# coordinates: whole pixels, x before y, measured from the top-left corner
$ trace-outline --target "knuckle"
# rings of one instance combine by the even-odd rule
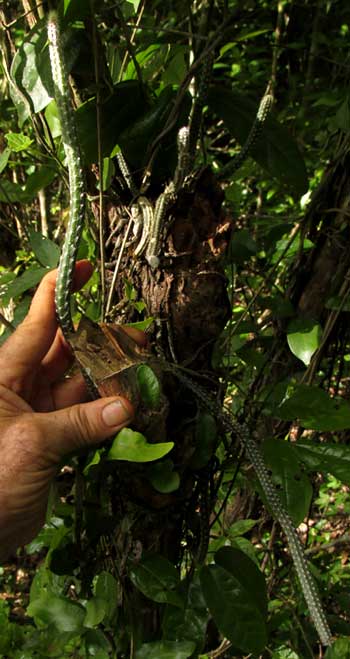
[[[96,430],[88,417],[82,404],[78,404],[68,409],[68,420],[71,430],[72,438],[76,444],[77,448],[83,447],[85,445],[96,435]]]

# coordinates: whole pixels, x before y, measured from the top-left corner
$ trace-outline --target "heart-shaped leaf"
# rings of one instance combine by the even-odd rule
[[[288,325],[287,339],[289,347],[292,353],[307,366],[309,365],[313,355],[321,343],[322,329],[319,324],[308,320],[294,320]]]
[[[323,473],[330,473],[347,485],[350,485],[350,446],[347,445],[329,442],[316,443],[308,440],[293,443],[292,447],[298,458],[311,471],[315,471]]]
[[[31,247],[37,259],[43,266],[51,268],[55,268],[57,266],[60,254],[60,250],[58,246],[52,241],[38,232],[33,231],[29,231],[29,238]]]
[[[95,627],[101,623],[104,620],[108,606],[106,600],[98,597],[93,597],[89,600],[88,600],[85,606],[86,610],[86,613],[84,621],[84,627],[91,628]]]
[[[262,446],[265,459],[267,464],[272,469],[272,479],[281,489],[280,494],[283,502],[293,521],[296,526],[300,524],[307,514],[309,510],[313,492],[311,484],[306,474],[301,470],[300,465],[294,450],[294,446],[288,442],[277,439],[267,439]]]
[[[137,369],[137,381],[141,397],[144,403],[151,409],[155,409],[159,408],[161,391],[160,383],[152,368],[146,364],[141,364]]]
[[[171,442],[152,444],[148,443],[147,439],[141,433],[133,431],[129,428],[123,428],[115,438],[107,456],[108,460],[122,460],[134,462],[148,462],[160,459],[165,455],[170,452],[175,443]]]
[[[325,659],[350,659],[350,640],[347,636],[342,638],[339,638],[333,643],[331,647],[328,648],[325,655]]]
[[[157,602],[172,604],[183,609],[184,604],[183,599],[177,589],[180,583],[180,576],[174,565],[168,560],[161,555],[150,553],[145,553],[137,564],[132,566],[129,572],[130,579],[136,587],[150,599]]]
[[[147,475],[153,487],[158,491],[162,493],[170,493],[178,489],[180,484],[180,478],[178,473],[174,469],[174,463],[170,460],[166,460],[155,464],[150,467]]]
[[[83,628],[83,623],[85,616],[85,612],[83,607],[77,603],[70,600],[64,597],[58,596],[51,592],[44,592],[39,598],[31,602],[27,610],[28,614],[34,617],[35,621],[44,625],[52,625],[60,632],[80,632]]]
[[[265,618],[251,593],[246,591],[245,584],[241,582],[240,575],[235,576],[219,565],[211,565],[200,568],[200,579],[203,593],[208,607],[220,632],[237,647],[248,653],[259,654],[265,646],[267,641]],[[257,569],[252,561],[252,565]]]
[[[292,420],[298,418],[303,427],[325,432],[329,431],[342,430],[350,428],[350,406],[348,402],[341,398],[332,398],[323,390],[316,386],[298,385],[294,389],[282,402],[276,410],[276,416],[285,420]]]

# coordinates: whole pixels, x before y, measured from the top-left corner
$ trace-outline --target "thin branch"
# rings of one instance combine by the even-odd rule
[[[105,313],[106,317],[110,313],[114,291],[121,262],[121,261],[129,235],[131,229],[133,224],[133,220],[134,219],[130,218],[124,237],[119,253],[118,258],[113,275],[112,281],[110,287]]]
[[[145,4],[146,0],[142,0],[141,4],[139,5],[137,17],[136,22],[132,24],[125,22],[125,27],[132,27],[133,29],[130,39],[130,45],[134,48],[134,41],[136,33],[139,28],[139,24],[142,18],[143,13],[145,8]],[[119,77],[119,81],[121,81],[123,76],[129,52],[132,53],[128,50],[126,50],[123,59],[120,70]]]
[[[98,223],[99,231],[99,246],[101,269],[100,267],[101,279],[101,306],[102,322],[104,319],[104,314],[106,290],[105,277],[105,254],[104,231],[104,208],[103,185],[103,163],[101,137],[101,110],[100,83],[97,40],[96,25],[93,9],[93,0],[91,0],[92,28],[92,38],[95,80],[96,84],[96,127],[97,135],[98,157],[99,181],[99,219]]]
[[[335,547],[343,545],[350,545],[350,534],[347,534],[334,540],[328,543],[320,544],[305,550],[306,555],[311,555],[316,554],[320,552],[332,550]]]
[[[137,60],[134,47],[132,43],[132,39],[129,36],[129,31],[122,10],[118,4],[116,7],[116,12],[123,29],[123,35],[126,41],[127,45],[127,49],[134,64],[137,77],[140,85],[143,86],[143,78],[141,68]],[[123,73],[123,69],[122,67],[119,76],[119,82]]]
[[[284,14],[285,0],[280,0],[278,3],[277,14],[277,18],[275,30],[274,34],[275,46],[273,50],[272,66],[271,71],[271,94],[275,99],[275,92],[277,80],[277,73],[278,61],[281,51],[281,46],[280,46],[282,34]]]
[[[207,652],[205,656],[212,659],[215,659],[225,654],[228,649],[232,646],[232,643],[227,639],[223,639],[219,647],[214,650],[209,652]]]

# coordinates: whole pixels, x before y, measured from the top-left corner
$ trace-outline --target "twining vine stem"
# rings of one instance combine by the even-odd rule
[[[234,434],[238,439],[254,469],[267,502],[271,509],[274,516],[280,524],[286,536],[293,561],[310,614],[321,641],[325,645],[331,645],[331,632],[312,576],[305,555],[304,548],[296,531],[289,515],[283,506],[277,491],[272,481],[260,450],[249,429],[245,424],[238,423],[230,411],[217,404],[216,399],[212,399],[204,389],[181,371],[178,367],[169,367],[178,379],[194,393],[201,402],[222,424],[226,431]]]

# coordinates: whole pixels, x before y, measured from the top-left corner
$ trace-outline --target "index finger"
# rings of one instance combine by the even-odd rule
[[[49,350],[54,340],[57,330],[57,323],[54,296],[57,276],[57,270],[53,270],[46,275],[41,282],[34,296],[27,316],[12,335],[0,349],[0,382],[17,393],[23,393],[31,384],[41,362]],[[87,261],[81,261],[76,264],[74,283],[74,289],[78,291],[90,277],[92,272],[92,265]]]

